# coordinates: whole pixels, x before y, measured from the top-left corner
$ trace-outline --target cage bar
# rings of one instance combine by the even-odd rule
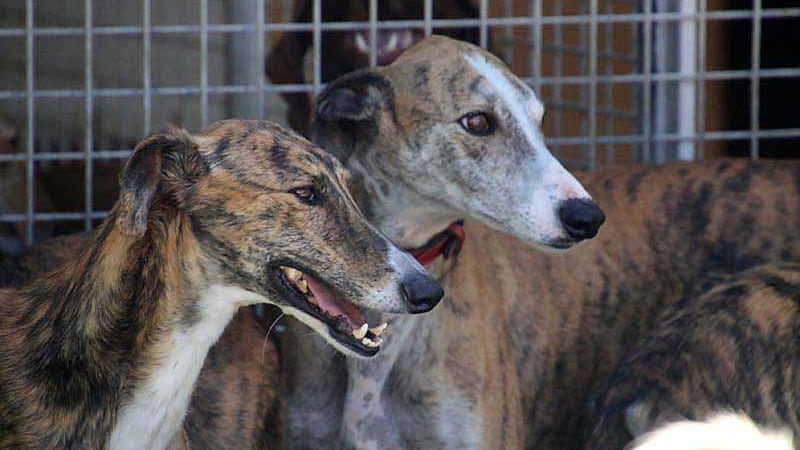
[[[380,1],[370,0],[368,18],[323,23],[322,0],[311,0],[311,21],[295,23],[290,1],[278,4],[264,0],[231,6],[220,21],[215,17],[219,0],[201,0],[191,5],[200,16],[196,23],[169,24],[154,15],[152,0],[143,0],[136,10],[142,14],[142,23],[98,25],[93,16],[96,0],[74,0],[84,7],[75,13],[85,18],[81,27],[34,20],[36,0],[25,0],[25,26],[0,29],[0,38],[17,38],[24,43],[24,85],[0,88],[0,99],[25,106],[25,151],[0,155],[0,163],[22,163],[25,167],[25,211],[0,212],[0,221],[25,224],[25,241],[30,244],[36,239],[37,222],[79,221],[87,229],[104,213],[92,185],[98,184],[95,161],[125,159],[131,151],[126,142],[110,141],[97,133],[105,117],[100,100],[141,101],[144,135],[151,133],[154,103],[167,104],[187,96],[200,99],[199,119],[204,126],[218,114],[217,97],[229,115],[244,115],[276,119],[266,96],[283,93],[317,93],[324,87],[322,49],[329,32],[361,32],[369,35],[369,65],[377,65],[379,37],[384,30],[422,29],[427,36],[437,30],[470,27],[478,32],[479,44],[505,56],[512,67],[527,71],[523,80],[531,85],[550,111],[548,144],[556,151],[578,149],[577,158],[564,161],[577,167],[591,169],[620,160],[621,150],[630,148],[635,161],[660,162],[679,156],[686,159],[702,159],[706,142],[749,142],[751,158],[758,158],[767,141],[800,138],[800,127],[773,129],[760,123],[761,81],[800,77],[800,67],[762,67],[761,54],[764,19],[800,18],[800,7],[764,8],[762,0],[745,9],[708,10],[707,0],[617,0],[580,2],[529,0],[478,1],[476,17],[452,18],[434,17],[434,0],[423,0],[422,16],[400,20],[380,20]],[[62,161],[85,165],[83,208],[62,212],[36,212],[36,187],[41,166]],[[271,84],[263,75],[270,38],[281,32],[306,33],[310,36],[309,80],[291,84]],[[37,80],[37,45],[47,45],[43,38],[66,37],[81,43],[85,64],[80,80],[71,86],[49,86]],[[705,113],[707,82],[749,82],[749,123],[736,129],[709,132]],[[741,68],[711,68],[705,44],[713,21],[751,20],[752,27],[751,60]],[[106,86],[101,77],[104,65],[97,36],[140,38],[141,69],[133,85]],[[185,70],[200,75],[199,81],[156,84],[160,80],[159,53],[162,36],[190,40],[193,51],[200,45],[196,63]],[[36,122],[50,100],[75,102],[85,118],[76,146],[59,139],[56,146]],[[220,51],[235,75],[219,81],[214,68]],[[626,45],[618,45],[619,26],[629,26],[633,39]],[[217,49],[217,37],[229,39],[239,56]],[[631,97],[625,102],[616,102],[619,91]],[[617,67],[631,67],[630,72],[617,71]],[[572,128],[561,123],[575,119]],[[630,92],[617,86],[632,85]],[[523,38],[514,28],[525,30]],[[518,10],[527,3],[528,11]]]
[[[93,149],[94,145],[93,136],[93,116],[94,110],[93,87],[93,57],[92,36],[91,31],[93,23],[92,4],[92,0],[84,0],[85,8],[85,31],[86,29],[85,41],[85,108],[86,123],[84,149],[85,156],[84,160],[85,168],[84,204],[85,210],[84,227],[86,231],[92,229],[92,221],[91,217],[93,206],[93,177],[94,173],[93,168]]]
[[[759,155],[759,144],[758,135],[759,127],[760,81],[759,77],[761,42],[761,26],[762,0],[754,0],[753,5],[752,32],[751,63],[750,93],[751,97],[750,120],[750,128],[751,132],[750,143],[750,154],[752,159],[758,159]]]

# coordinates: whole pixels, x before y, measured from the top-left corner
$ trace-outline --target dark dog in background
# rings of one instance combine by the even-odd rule
[[[321,52],[321,82],[328,82],[351,71],[369,66],[369,53],[371,45],[369,29],[340,31],[326,31],[322,33]],[[265,71],[274,84],[303,84],[309,81],[304,72],[304,58],[314,44],[311,31],[285,32],[267,57]],[[400,53],[424,37],[421,28],[378,29],[376,40],[376,56],[378,65],[390,64]],[[321,21],[326,22],[369,21],[369,2],[365,0],[349,0],[345,2],[321,2]],[[310,118],[311,104],[310,94],[293,92],[281,94],[288,104],[288,124],[297,131],[306,134]],[[381,2],[378,11],[378,20],[420,20],[424,18],[424,1]],[[478,18],[480,12],[470,0],[438,0],[433,2],[433,18],[438,19],[453,19]],[[477,27],[440,29],[436,33],[478,44],[479,32]],[[299,0],[295,6],[294,23],[310,23],[313,19],[313,0]]]

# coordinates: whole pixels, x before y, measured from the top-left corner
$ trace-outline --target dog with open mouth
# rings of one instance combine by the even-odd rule
[[[370,65],[370,52],[373,45],[370,29],[356,29],[344,31],[322,31],[321,50],[321,82],[329,82],[347,73]],[[313,40],[311,31],[284,32],[265,60],[265,73],[274,84],[303,84],[309,82],[304,70],[304,58],[311,48]],[[376,30],[374,47],[377,65],[387,65],[424,37],[423,28],[403,27]],[[364,0],[321,1],[321,22],[356,22],[369,20],[369,2]],[[422,20],[424,16],[424,5],[422,1],[380,2],[377,13],[379,22]],[[308,93],[287,92],[282,94],[288,105],[288,124],[295,130],[305,134],[311,119],[311,98]],[[478,7],[470,0],[438,0],[432,3],[433,17],[437,19],[477,19],[479,15]],[[473,26],[464,28],[454,27],[444,28],[439,32],[457,39],[478,44],[479,37],[478,27]],[[313,0],[298,0],[295,4],[293,23],[311,23],[313,19]]]
[[[216,123],[195,136],[178,129],[150,136],[137,146],[121,174],[119,200],[105,221],[67,264],[21,288],[0,290],[0,446],[7,448],[53,449],[60,448],[165,449],[180,429],[204,357],[240,307],[260,303],[273,303],[312,328],[336,349],[351,356],[368,357],[378,354],[386,325],[368,326],[363,314],[369,310],[391,313],[421,313],[432,309],[442,296],[442,288],[411,256],[396,247],[365,220],[347,191],[348,174],[336,160],[294,133],[265,121],[230,120]]]

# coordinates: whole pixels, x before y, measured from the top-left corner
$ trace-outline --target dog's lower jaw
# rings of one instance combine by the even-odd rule
[[[209,350],[219,337],[238,309],[237,304],[228,300],[250,297],[240,289],[219,285],[212,285],[201,294],[197,306],[201,313],[200,320],[194,324],[174,330],[158,344],[158,359],[148,377],[140,382],[134,389],[130,401],[122,407],[109,442],[109,450],[162,449],[166,447],[180,427],[186,412],[194,386]]]

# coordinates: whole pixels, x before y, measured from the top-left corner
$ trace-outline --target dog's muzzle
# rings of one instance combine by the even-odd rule
[[[597,233],[602,224],[605,222],[605,216],[603,212],[595,202],[587,199],[578,199],[574,198],[563,201],[558,209],[558,216],[562,223],[568,235],[577,241],[593,238]]]

